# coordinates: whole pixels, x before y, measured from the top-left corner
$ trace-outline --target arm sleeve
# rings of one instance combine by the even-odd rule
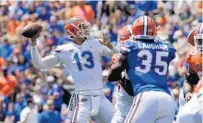
[[[118,58],[118,62],[117,62],[111,66],[110,74],[109,75],[108,80],[111,81],[117,81],[121,79],[122,78],[122,74],[121,73],[128,67],[127,62],[127,58],[124,56],[120,54]]]
[[[58,64],[59,63],[60,63],[59,57],[56,55],[51,55],[44,57],[46,58],[41,58],[41,57],[37,48],[37,46],[35,46],[31,48],[31,53],[32,61],[35,67],[39,69],[42,69],[51,68]]]
[[[101,45],[101,52],[102,56],[107,56],[105,57],[111,58],[113,54],[119,53],[120,51],[118,47],[114,46],[113,45],[113,49],[109,49],[109,48],[103,45]]]

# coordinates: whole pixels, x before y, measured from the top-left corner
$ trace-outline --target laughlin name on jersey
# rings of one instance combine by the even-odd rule
[[[164,50],[168,50],[168,46],[164,44],[150,44],[142,43],[138,43],[138,47],[144,49],[142,48],[153,49]]]

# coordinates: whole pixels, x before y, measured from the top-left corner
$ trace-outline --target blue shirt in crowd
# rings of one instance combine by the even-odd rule
[[[60,123],[62,121],[60,115],[58,111],[46,111],[42,112],[42,113],[39,119],[39,123]]]

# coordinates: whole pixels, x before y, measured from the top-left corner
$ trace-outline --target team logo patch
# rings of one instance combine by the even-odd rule
[[[87,100],[88,99],[84,98],[80,100],[83,102],[87,102]]]

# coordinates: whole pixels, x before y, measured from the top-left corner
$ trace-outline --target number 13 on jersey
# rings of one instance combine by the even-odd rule
[[[87,68],[92,69],[94,66],[94,62],[92,53],[89,51],[84,51],[80,54],[81,56],[81,58],[86,60],[87,61],[83,64],[81,64],[80,58],[78,53],[76,53],[74,54],[74,58],[77,64],[79,71],[82,71],[83,70],[83,66]]]

